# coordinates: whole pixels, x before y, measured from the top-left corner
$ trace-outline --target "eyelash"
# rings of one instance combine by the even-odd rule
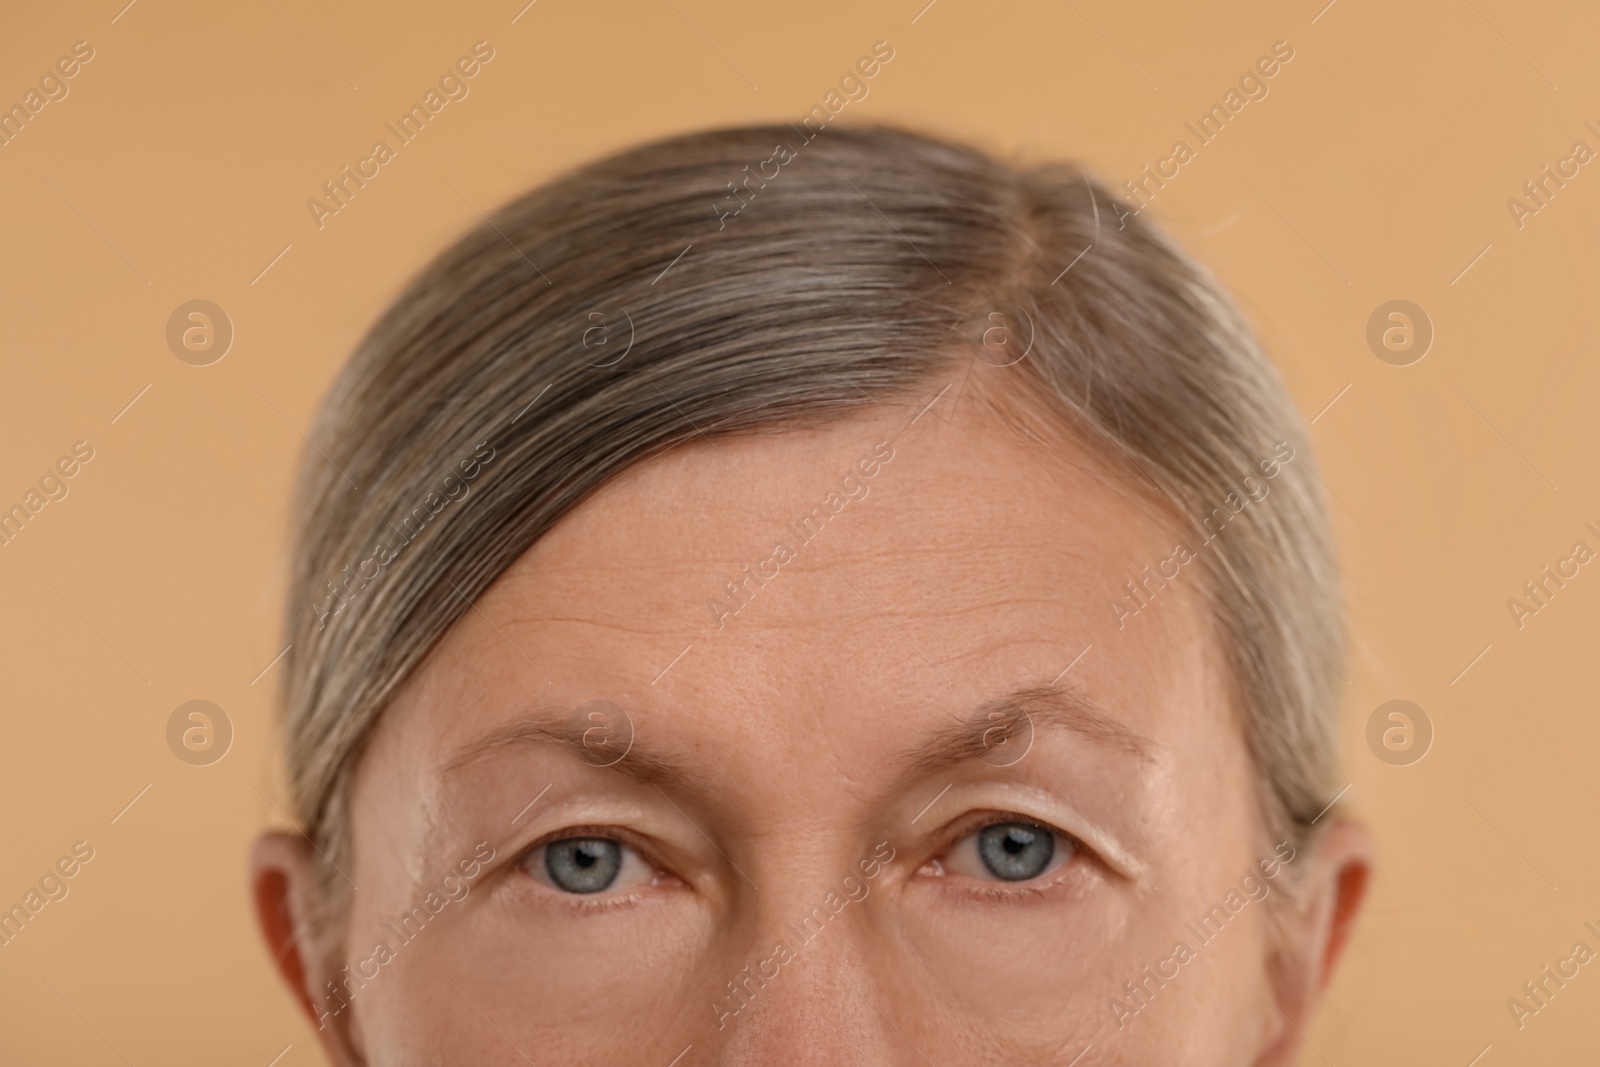
[[[650,846],[635,834],[615,826],[575,825],[563,827],[544,835],[521,850],[509,864],[510,868],[537,886],[541,896],[555,900],[558,905],[583,914],[595,914],[636,906],[643,897],[642,889],[613,893],[579,894],[565,893],[546,885],[524,868],[531,858],[547,845],[572,838],[592,837],[610,840],[634,851],[658,876],[664,872],[671,875],[670,870],[657,861]]]
[[[1024,898],[1042,898],[1062,889],[1079,856],[1092,861],[1094,851],[1076,836],[1034,816],[1018,812],[990,811],[960,819],[939,836],[943,843],[930,858],[942,858],[964,840],[990,826],[1016,822],[1040,826],[1055,835],[1059,843],[1072,852],[1053,870],[1035,881],[1013,883],[978,881],[968,877],[959,877],[945,887],[975,898],[997,902],[1015,902]],[[509,865],[539,887],[540,895],[558,902],[558,906],[583,914],[595,914],[637,906],[644,894],[639,888],[628,892],[587,895],[564,893],[546,885],[524,869],[529,860],[548,844],[577,837],[593,837],[612,840],[632,850],[659,875],[663,873],[675,878],[670,869],[657,861],[649,844],[630,832],[614,826],[574,825],[549,832],[522,849]]]
[[[1093,859],[1094,851],[1078,837],[1034,816],[1016,812],[990,811],[963,818],[955,823],[940,836],[944,843],[930,858],[937,859],[947,855],[968,837],[990,826],[1012,823],[1021,823],[1038,826],[1054,834],[1060,843],[1072,851],[1054,870],[1033,881],[1008,883],[1002,881],[982,882],[963,877],[957,879],[957,884],[945,887],[972,897],[999,902],[1015,902],[1022,898],[1048,896],[1064,887],[1078,857]]]

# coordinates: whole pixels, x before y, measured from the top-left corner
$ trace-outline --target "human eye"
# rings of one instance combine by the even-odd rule
[[[983,816],[981,822],[958,829],[949,848],[931,862],[929,874],[959,876],[990,883],[1037,884],[1072,861],[1082,846],[1072,836],[1029,817],[1004,814]]]
[[[535,881],[559,893],[573,895],[590,895],[639,889],[657,883],[658,873],[636,848],[625,842],[618,833],[599,830],[565,829],[532,846],[519,862],[520,868]]]

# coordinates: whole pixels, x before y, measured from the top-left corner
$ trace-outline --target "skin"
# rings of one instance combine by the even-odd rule
[[[387,709],[358,768],[351,799],[354,890],[338,962],[317,958],[302,907],[320,859],[297,834],[267,833],[254,851],[255,896],[269,946],[335,1064],[671,1064],[773,1064],[1291,1064],[1365,889],[1371,845],[1359,825],[1331,817],[1314,845],[1295,850],[1268,837],[1220,651],[1203,615],[1197,567],[1188,569],[1121,630],[1109,605],[1124,579],[1171,552],[1176,531],[1080,443],[1026,444],[987,408],[969,401],[921,413],[921,399],[827,427],[690,446],[629,470],[565,518],[477,600]],[[601,893],[565,893],[550,876],[540,843],[587,835],[626,845],[619,880]],[[975,845],[986,823],[1046,827],[1055,855],[1037,878],[1006,882],[989,871]],[[854,495],[806,545],[789,527],[855,470]],[[722,589],[782,542],[795,550],[737,611]],[[346,962],[369,978],[341,1001],[326,991]],[[575,708],[605,699],[621,711],[567,728]],[[1025,690],[998,718],[969,726],[974,712]],[[396,921],[420,905],[427,920],[402,939]],[[876,444],[893,457],[861,477]]]

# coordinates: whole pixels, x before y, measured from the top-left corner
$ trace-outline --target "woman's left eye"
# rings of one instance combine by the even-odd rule
[[[594,894],[610,890],[629,889],[650,884],[654,876],[653,868],[631,848],[612,838],[585,835],[552,840],[530,852],[521,863],[525,871],[539,881],[563,893],[576,894]]]
[[[1057,868],[1072,856],[1076,846],[1069,837],[1039,824],[1018,820],[990,824],[961,839],[948,851],[942,865],[947,872],[985,880],[1020,882],[1035,879]]]

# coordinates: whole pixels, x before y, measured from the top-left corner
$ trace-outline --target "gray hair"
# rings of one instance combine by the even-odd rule
[[[971,148],[890,127],[808,130],[773,124],[695,133],[636,147],[539,186],[466,234],[409,284],[360,344],[320,412],[302,470],[288,611],[284,725],[290,803],[308,836],[336,864],[350,851],[346,799],[356,763],[387,701],[474,600],[557,521],[624,468],[700,437],[819,425],[857,412],[873,397],[909,397],[952,368],[986,357],[984,331],[999,321],[1029,343],[1025,359],[992,372],[1098,449],[1134,492],[1190,531],[1219,513],[1227,523],[1199,556],[1210,613],[1224,649],[1268,827],[1300,840],[1329,799],[1336,773],[1335,721],[1343,632],[1335,557],[1303,425],[1279,378],[1217,283],[1159,232],[1072,164],[1008,165]],[[1276,473],[1270,505],[1218,511],[1283,446],[1296,458]]]

